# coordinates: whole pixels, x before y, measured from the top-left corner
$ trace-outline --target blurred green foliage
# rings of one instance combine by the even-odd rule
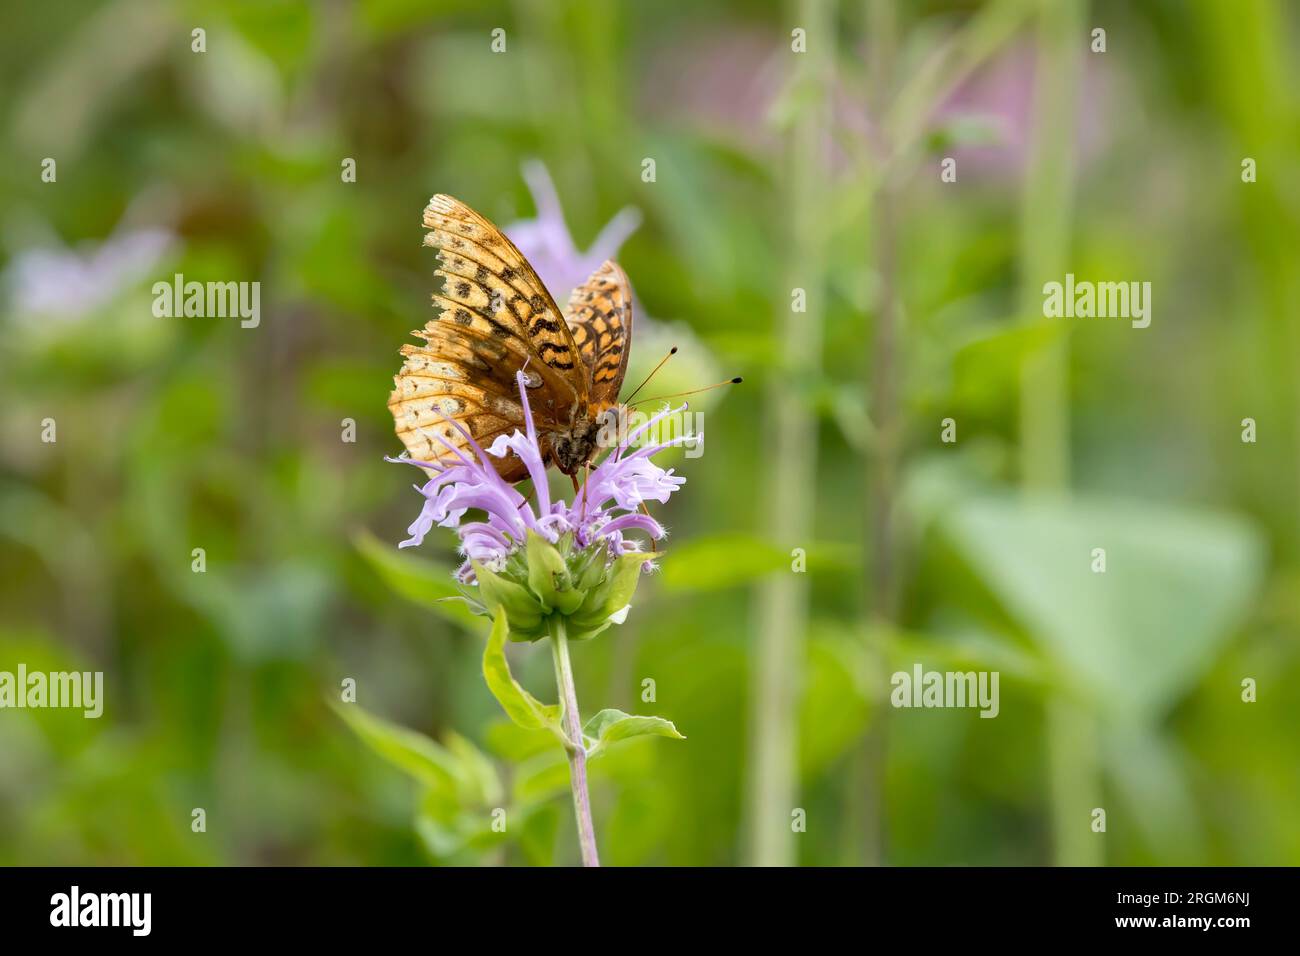
[[[1051,765],[1071,757],[1049,725],[1052,702],[1071,701],[1095,722],[1108,863],[1300,863],[1300,493],[1300,327],[1298,10],[1270,0],[1093,2],[1081,21],[1108,29],[1109,51],[1085,57],[1067,263],[1077,276],[1153,282],[1152,328],[1095,320],[1065,326],[1021,314],[1020,288],[1060,277],[1024,275],[1025,101],[1032,97],[1035,3],[934,0],[899,5],[898,90],[874,116],[864,4],[838,2],[825,288],[809,292],[825,323],[824,372],[813,382],[787,376],[773,331],[791,296],[776,284],[788,256],[781,142],[799,93],[786,88],[792,11],[777,3],[533,2],[52,1],[6,6],[0,40],[0,160],[5,288],[0,348],[0,668],[104,670],[106,712],[0,710],[0,863],[187,864],[573,863],[577,858],[563,756],[547,737],[508,724],[480,675],[487,625],[451,602],[452,536],[435,533],[418,555],[394,548],[421,505],[407,470],[382,461],[399,450],[385,404],[400,345],[430,316],[433,253],[421,248],[420,211],[432,192],[455,194],[501,224],[535,214],[519,168],[530,157],[547,163],[580,248],[625,204],[640,208],[645,222],[620,253],[642,306],[629,379],[637,381],[670,344],[684,345],[665,392],[743,372],[744,387],[703,397],[708,453],[673,462],[689,483],[661,515],[673,532],[627,623],[573,649],[583,706],[666,715],[689,739],[624,741],[592,765],[596,824],[605,863],[730,864],[744,861],[753,591],[804,547],[812,597],[797,704],[803,864],[857,863],[866,803],[854,770],[864,733],[886,722],[885,860],[899,864],[1020,864],[1053,860]],[[883,175],[895,189],[902,339],[901,611],[881,626],[865,590],[866,459],[878,448],[865,386],[881,276],[869,216]],[[763,539],[769,428],[764,387],[794,389],[819,415],[814,541]],[[1028,355],[1066,339],[1070,496],[1021,495],[1021,378]],[[1001,715],[887,708],[888,676],[863,648],[878,637],[890,649],[885,668],[1000,669]],[[262,323],[152,315],[150,285],[172,277],[262,282]],[[514,676],[542,701],[555,700],[547,648],[510,647]],[[882,168],[872,146],[878,128],[908,147]],[[148,229],[166,240],[140,261],[122,243]],[[939,183],[938,160],[956,150],[959,183]],[[331,706],[346,678],[356,680],[358,704]],[[1107,574],[1090,572],[1091,549],[1105,546]],[[939,442],[944,417],[958,422],[958,443]],[[1244,156],[1258,161],[1258,182],[1240,181]],[[1258,421],[1257,443],[1239,440],[1244,417]],[[1240,701],[1245,677],[1258,680],[1258,702]],[[507,53],[490,52],[495,27],[507,30]],[[206,29],[207,53],[191,52],[193,28]],[[641,181],[642,158],[656,158],[657,181]],[[343,158],[356,159],[356,183],[340,181]],[[41,181],[43,158],[57,160],[57,182]],[[190,832],[195,807],[206,809],[207,832]],[[55,305],[33,305],[33,282]]]

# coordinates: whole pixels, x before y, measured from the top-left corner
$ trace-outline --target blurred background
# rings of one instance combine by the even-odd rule
[[[701,396],[706,453],[672,462],[689,483],[660,515],[672,532],[662,572],[643,582],[628,623],[573,651],[583,712],[609,707],[670,717],[688,740],[631,740],[593,766],[596,827],[605,864],[1300,864],[1300,374],[1298,8],[1278,0],[915,2],[555,2],[49,0],[6,5],[0,40],[0,563],[0,670],[103,670],[105,716],[60,710],[0,710],[0,864],[573,864],[577,853],[563,757],[507,723],[479,674],[486,625],[436,604],[457,561],[452,534],[437,530],[417,553],[395,549],[421,507],[385,405],[403,342],[432,315],[434,252],[421,246],[420,211],[434,191],[454,194],[509,229],[562,302],[595,258],[617,255],[638,295],[631,383],[677,343],[656,395],[743,373],[745,385]],[[890,673],[926,669],[999,671],[1000,714],[889,707]],[[1043,283],[1081,279],[1152,283],[1152,322],[1042,318]],[[179,272],[189,280],[261,282],[261,320],[154,317],[151,286]],[[514,673],[542,699],[555,699],[546,647],[512,648]],[[358,698],[346,721],[331,706],[350,677]]]

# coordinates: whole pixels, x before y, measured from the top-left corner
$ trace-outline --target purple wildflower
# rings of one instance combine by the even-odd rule
[[[524,164],[523,173],[537,209],[536,219],[517,221],[506,226],[504,231],[536,271],[551,294],[563,306],[571,290],[583,284],[604,261],[616,258],[622,245],[640,225],[642,214],[634,207],[624,207],[604,227],[586,252],[579,251],[568,229],[556,188],[545,166],[539,161],[534,160]]]
[[[700,439],[703,435],[682,435],[658,444],[629,451],[630,445],[664,418],[688,407],[667,408],[633,431],[594,468],[572,502],[551,499],[544,462],[528,400],[523,371],[516,376],[525,412],[526,431],[500,436],[485,450],[457,422],[450,423],[469,443],[473,456],[435,435],[445,448],[452,463],[396,459],[427,469],[433,475],[420,490],[426,500],[418,518],[407,529],[411,536],[398,547],[419,546],[434,525],[456,529],[466,561],[456,574],[465,583],[473,580],[472,560],[494,571],[503,570],[507,558],[525,543],[527,533],[532,530],[554,544],[562,535],[572,533],[575,547],[581,551],[603,543],[610,558],[643,550],[643,542],[624,534],[637,531],[656,541],[667,536],[661,524],[639,508],[646,501],[665,502],[687,480],[654,464],[650,457],[669,447]],[[527,468],[537,500],[537,509],[499,475],[488,456],[502,458],[513,453]],[[483,520],[462,521],[470,510],[484,513]]]
[[[31,249],[16,255],[6,270],[6,284],[11,287],[12,304],[16,313],[34,319],[55,316],[71,321],[79,320],[108,304],[119,294],[150,273],[153,267],[175,245],[175,238],[168,230],[149,228],[137,230],[120,230],[108,239],[83,249],[60,247]]]
[[[1031,45],[1020,43],[1000,53],[961,83],[936,111],[936,119],[943,124],[961,118],[980,119],[992,129],[994,141],[982,143],[955,144],[950,151],[961,166],[989,179],[1018,180],[1030,160],[1030,147],[1034,134],[1034,98],[1038,70],[1044,66],[1038,62],[1039,55]],[[1113,76],[1106,70],[1104,57],[1085,57],[1074,134],[1081,163],[1089,163],[1104,145],[1107,125],[1104,120],[1110,105]]]

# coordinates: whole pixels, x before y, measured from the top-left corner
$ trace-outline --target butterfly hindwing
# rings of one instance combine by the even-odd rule
[[[573,290],[565,316],[573,335],[573,339],[590,377],[591,401],[597,405],[616,402],[625,376],[629,357],[632,326],[632,299],[630,285],[624,271],[612,260],[607,260],[580,286]]]
[[[402,348],[405,361],[389,401],[389,407],[394,416],[397,434],[414,459],[433,462],[453,457],[450,448],[470,456],[475,454],[464,435],[450,423],[455,423],[482,445],[489,444],[496,435],[512,431],[523,415],[517,395],[512,399],[502,386],[485,377],[474,378],[470,373],[479,360],[459,357],[454,349],[408,345]]]

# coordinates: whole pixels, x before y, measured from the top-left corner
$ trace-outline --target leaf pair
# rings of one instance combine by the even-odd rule
[[[528,730],[547,730],[554,734],[566,747],[581,746],[589,758],[603,753],[610,744],[629,738],[648,735],[684,739],[672,722],[660,717],[630,715],[615,709],[605,709],[596,714],[583,728],[583,741],[570,741],[562,728],[563,709],[561,704],[544,704],[535,698],[512,677],[504,651],[508,633],[507,614],[498,607],[483,659],[483,673],[489,688],[506,713],[515,724]]]
[[[333,704],[334,708],[368,747],[422,786],[415,823],[417,833],[432,855],[439,860],[470,862],[479,854],[500,845],[506,838],[504,827],[494,826],[499,814],[519,818],[521,844],[535,807],[517,806],[507,811],[502,781],[492,760],[467,739],[453,733],[447,735],[445,745],[419,733],[379,718],[356,704]]]

